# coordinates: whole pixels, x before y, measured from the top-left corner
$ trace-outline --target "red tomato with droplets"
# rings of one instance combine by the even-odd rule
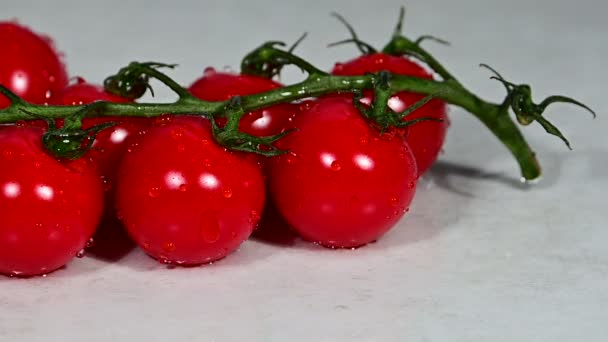
[[[0,273],[19,276],[29,276],[49,273],[65,265],[84,248],[97,227],[103,209],[103,189],[94,165],[88,158],[82,158],[75,161],[61,162],[46,153],[41,142],[42,129],[38,127],[16,126],[0,127],[0,159],[3,163],[0,172]]]
[[[38,104],[47,103],[53,94],[66,86],[68,82],[66,69],[59,55],[54,49],[51,40],[47,37],[38,35],[29,29],[14,22],[0,22],[0,40],[2,44],[0,70],[0,83],[27,101]],[[0,109],[8,106],[11,102],[5,97],[0,94]]]
[[[194,265],[212,262],[222,258],[235,250],[249,237],[260,218],[263,207],[265,194],[263,177],[259,165],[247,154],[228,151],[214,142],[209,121],[196,117],[165,117],[150,128],[146,134],[132,141],[132,150],[125,154],[120,169],[117,186],[117,207],[124,224],[131,236],[148,254],[162,262],[183,265]]]
[[[443,122],[428,121],[418,123],[408,128],[406,139],[415,157],[418,166],[418,170],[421,175],[427,171],[437,158],[442,148],[449,123],[447,116],[445,102],[434,99],[409,115],[406,119],[410,120],[423,117],[429,117],[443,120]],[[432,75],[421,66],[409,58],[392,56],[381,53],[377,53],[369,55],[364,55],[345,63],[337,63],[331,74],[347,76],[361,75],[385,70],[397,74],[412,76],[421,78],[432,79]],[[390,98],[388,104],[390,108],[396,112],[401,112],[410,106],[424,98],[424,95],[408,92],[399,92]],[[364,93],[362,102],[370,105],[373,92],[369,91]]]
[[[208,101],[224,101],[236,96],[242,96],[265,92],[283,87],[282,85],[269,79],[248,75],[244,75],[220,72],[215,71],[212,67],[205,70],[204,76],[195,81],[189,88],[189,92],[194,96],[200,99]],[[241,119],[240,128],[243,132],[256,136],[269,136],[281,133],[288,127],[290,122],[297,112],[297,106],[289,103],[285,103],[275,105],[259,110],[248,113]]]
[[[128,138],[141,132],[149,127],[151,120],[143,117],[117,117],[107,116],[94,118],[84,118],[82,122],[83,129],[87,129],[99,124],[107,122],[114,122],[119,124],[102,131],[97,135],[92,148],[87,154],[97,165],[104,182],[104,187],[108,192],[107,199],[113,199],[116,175],[119,164],[128,147],[127,142]],[[132,101],[128,99],[108,93],[101,86],[88,83],[83,78],[78,78],[76,83],[69,86],[58,93],[51,100],[51,104],[58,105],[80,105],[87,104],[97,101],[105,101],[117,103],[128,103]],[[111,200],[107,205],[112,206]]]
[[[100,117],[96,118],[84,118],[82,122],[84,130],[105,122],[114,122],[119,124],[104,130],[97,134],[91,150],[85,155],[96,164],[103,182],[105,193],[104,215],[94,238],[94,244],[88,250],[97,256],[112,259],[124,255],[133,245],[117,217],[114,200],[115,198],[117,171],[123,156],[130,146],[128,142],[132,136],[144,133],[151,123],[151,119],[140,117]],[[88,104],[97,101],[105,101],[117,103],[128,103],[133,101],[128,99],[108,93],[101,86],[88,83],[83,78],[78,78],[76,83],[71,85],[64,89],[51,99],[52,103],[58,105],[79,105]]]
[[[295,131],[277,142],[277,147],[291,152],[269,160],[269,188],[275,204],[281,213],[296,232],[306,239],[328,247],[345,248],[362,246],[377,239],[395,225],[408,209],[416,189],[417,171],[415,160],[401,134],[393,131],[381,134],[370,126],[353,105],[351,100],[341,97],[332,97],[319,100],[310,110],[296,117],[294,121]]]

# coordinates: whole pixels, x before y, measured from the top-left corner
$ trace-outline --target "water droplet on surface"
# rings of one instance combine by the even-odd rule
[[[335,160],[332,162],[331,162],[330,166],[333,171],[340,171],[342,167],[342,165],[339,161]]]
[[[166,253],[171,253],[175,251],[176,249],[176,245],[172,242],[165,242],[162,247],[164,251],[168,252]]]
[[[233,194],[233,192],[231,188],[225,188],[222,190],[222,194],[224,198],[231,198]]]
[[[148,195],[153,198],[157,198],[161,193],[161,187],[157,186],[152,186],[149,188]]]
[[[82,258],[86,255],[86,251],[83,249],[79,251],[76,255],[77,258]]]

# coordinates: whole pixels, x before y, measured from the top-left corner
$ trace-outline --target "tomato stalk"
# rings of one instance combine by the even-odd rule
[[[180,97],[173,103],[98,103],[94,105],[104,110],[87,110],[87,106],[56,106],[36,105],[25,102],[5,87],[0,86],[0,92],[11,100],[11,105],[0,111],[0,123],[11,123],[38,118],[50,119],[72,117],[76,114],[85,112],[88,117],[101,115],[155,117],[166,113],[197,115],[209,117],[227,117],[232,123],[228,128],[213,130],[217,139],[228,147],[273,156],[278,152],[270,145],[281,136],[261,138],[239,132],[235,119],[230,120],[234,116],[241,117],[244,112],[249,112],[276,104],[339,92],[359,93],[377,87],[377,82],[386,72],[357,76],[332,76],[322,71],[289,51],[282,50],[276,41],[264,44],[247,55],[242,62],[242,73],[269,76],[275,75],[286,65],[294,65],[308,73],[308,77],[302,82],[266,92],[240,97],[236,107],[234,101],[203,101],[192,96],[180,85],[158,69],[173,66],[159,63],[132,63],[107,79],[105,85],[108,91],[131,98],[139,98],[149,87],[149,78],[156,78],[173,90]],[[400,75],[390,75],[385,95],[405,91],[435,96],[449,103],[464,108],[486,125],[514,156],[518,163],[524,180],[534,180],[540,177],[541,169],[535,155],[509,114],[509,109],[513,110],[520,123],[528,124],[536,120],[549,132],[565,140],[560,132],[543,117],[542,113],[551,102],[566,102],[583,105],[567,97],[553,96],[538,104],[533,103],[529,86],[510,83],[497,74],[496,78],[504,84],[508,92],[506,100],[499,104],[484,101],[466,89],[433,57],[420,47],[419,43],[396,34],[384,50],[392,54],[405,54],[419,58],[437,72],[444,79],[439,81]]]

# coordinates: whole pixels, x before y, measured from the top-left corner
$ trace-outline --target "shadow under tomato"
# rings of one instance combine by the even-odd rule
[[[299,238],[296,233],[291,230],[289,224],[282,218],[271,199],[267,199],[263,213],[257,228],[253,232],[251,239],[270,245],[289,247],[295,246]]]
[[[116,262],[122,259],[136,247],[134,242],[130,238],[128,234],[119,220],[110,215],[104,215],[104,216],[93,238],[93,245],[87,249],[87,255],[96,259],[109,262]]]

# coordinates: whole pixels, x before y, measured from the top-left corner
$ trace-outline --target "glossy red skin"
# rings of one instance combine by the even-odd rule
[[[143,136],[133,142],[133,149],[124,156],[119,172],[117,192],[117,207],[124,224],[131,236],[148,254],[162,262],[183,265],[194,265],[208,263],[222,258],[237,249],[242,242],[247,239],[259,220],[263,207],[265,194],[262,174],[254,158],[225,150],[213,141],[209,121],[194,117],[176,117],[154,126]]]
[[[208,101],[225,101],[232,97],[250,95],[264,92],[282,87],[282,85],[269,79],[254,76],[234,74],[230,73],[218,72],[213,69],[209,68],[205,71],[204,76],[195,81],[189,88],[189,92],[194,96],[200,99]],[[248,113],[243,117],[240,123],[240,130],[246,133],[256,136],[267,136],[279,134],[285,130],[288,126],[290,121],[295,115],[297,111],[297,106],[289,103],[284,103]]]
[[[367,123],[354,107],[350,99],[336,97],[322,99],[307,112],[301,114],[293,121],[297,130],[276,143],[279,148],[291,151],[291,153],[273,158],[269,162],[269,187],[276,206],[294,230],[304,238],[328,247],[344,248],[361,246],[377,239],[395,225],[407,210],[415,193],[417,174],[415,160],[402,136],[392,132],[381,135]]]
[[[108,200],[106,207],[112,207],[116,176],[119,164],[128,147],[128,138],[141,132],[149,127],[151,123],[151,119],[140,117],[101,117],[97,118],[84,118],[82,124],[83,130],[105,122],[115,122],[119,124],[101,131],[96,137],[91,150],[87,154],[97,165],[100,174],[103,178]],[[58,105],[80,105],[87,104],[97,101],[105,101],[117,103],[128,103],[132,100],[105,92],[101,86],[88,83],[78,78],[78,82],[65,88],[54,96],[51,100],[51,104]]]
[[[0,40],[2,47],[0,69],[0,84],[4,85],[27,101],[38,104],[45,104],[53,94],[66,86],[68,82],[67,72],[59,56],[54,50],[49,38],[38,35],[27,28],[14,22],[0,22]],[[11,103],[4,96],[0,94],[0,108],[6,107]]]
[[[441,122],[421,122],[410,127],[407,131],[406,139],[416,159],[420,175],[424,174],[436,160],[443,146],[448,126],[447,110],[444,102],[439,100],[432,100],[409,115],[408,120],[424,117],[430,117],[445,120]],[[337,63],[331,74],[347,76],[362,75],[385,70],[397,74],[412,76],[429,79],[434,78],[425,69],[415,62],[407,58],[387,55],[380,53],[364,55],[345,63]],[[408,92],[400,92],[389,99],[389,105],[395,112],[401,112],[411,105],[424,98],[424,95]],[[365,92],[365,97],[362,101],[370,104],[373,92]]]
[[[57,269],[69,262],[85,245],[95,230],[103,210],[103,190],[94,164],[85,158],[70,162],[62,163],[44,152],[41,142],[42,129],[37,127],[8,126],[0,129],[0,146],[2,165],[0,171],[0,273],[9,275],[26,276],[45,274]]]

